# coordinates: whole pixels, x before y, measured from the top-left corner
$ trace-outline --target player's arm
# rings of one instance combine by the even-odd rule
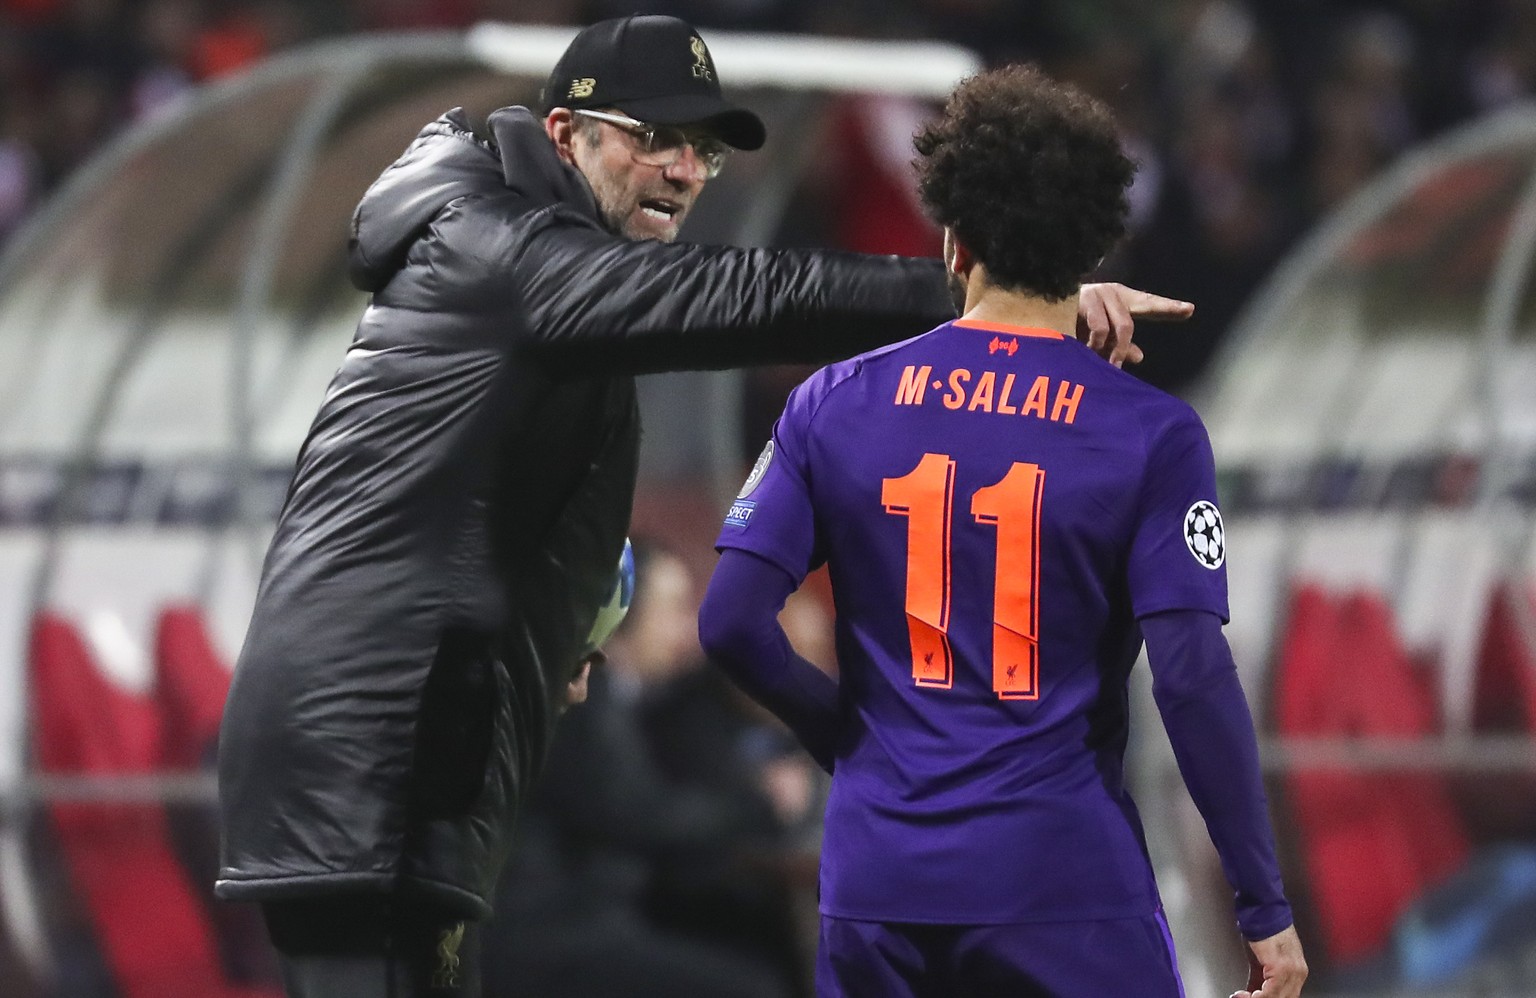
[[[1136,425],[1147,446],[1127,571],[1132,606],[1140,623],[1152,669],[1155,698],[1186,785],[1204,819],[1235,897],[1239,926],[1268,979],[1250,993],[1266,998],[1293,998],[1307,974],[1299,943],[1294,943],[1291,912],[1282,889],[1252,720],[1221,626],[1228,616],[1224,530],[1217,504],[1215,463],[1207,432],[1195,412],[1186,405],[1161,399],[1150,401]]]
[[[835,681],[795,653],[777,620],[787,598],[825,558],[811,486],[810,454],[815,447],[814,412],[837,381],[832,369],[823,369],[792,392],[770,440],[725,519],[715,547],[722,553],[700,609],[700,639],[708,655],[750,695],[782,719],[824,769],[832,770],[840,719],[839,690]]]
[[[1238,922],[1258,971],[1245,994],[1267,998],[1291,998],[1299,993],[1308,971],[1281,881],[1260,768],[1254,725],[1218,615],[1200,610],[1172,610],[1142,617],[1141,625],[1154,678],[1154,696],[1185,784],[1204,819],[1226,875],[1235,892]]]
[[[1289,998],[1299,994],[1308,972],[1297,931],[1291,926],[1269,938],[1249,942],[1250,978],[1247,989],[1234,992],[1231,998]]]
[[[799,585],[784,569],[748,551],[728,548],[722,552],[700,610],[699,631],[701,644],[712,661],[726,672],[742,690],[781,719],[825,770],[832,771],[840,715],[838,682],[796,653],[777,619],[787,598]]]

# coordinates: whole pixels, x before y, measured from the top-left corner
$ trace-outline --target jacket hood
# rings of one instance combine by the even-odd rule
[[[454,108],[426,126],[396,162],[389,166],[365,193],[354,212],[349,243],[349,272],[353,285],[370,292],[381,290],[404,264],[409,249],[443,208],[461,197],[509,192],[522,196],[529,210],[555,203],[564,204],[596,220],[599,214],[591,190],[578,170],[560,160],[539,119],[524,107],[506,107],[492,113],[486,121],[489,138],[475,133],[463,108]]]

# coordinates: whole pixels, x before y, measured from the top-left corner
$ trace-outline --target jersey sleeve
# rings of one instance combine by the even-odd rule
[[[811,494],[808,455],[812,403],[809,382],[798,387],[791,395],[769,441],[740,492],[730,506],[716,544],[717,551],[732,548],[750,552],[786,571],[797,584],[822,561]]]
[[[1150,615],[1141,620],[1153,681],[1153,693],[1181,774],[1192,798],[1204,819],[1228,881],[1233,888],[1239,925],[1246,939],[1264,939],[1292,924],[1292,912],[1284,894],[1261,771],[1255,730],[1233,659],[1216,617],[1202,612],[1175,611]]]
[[[1217,503],[1214,460],[1206,429],[1192,410],[1186,407],[1153,438],[1149,451],[1128,565],[1131,602],[1136,617],[1171,610],[1201,610],[1215,614],[1224,622],[1229,619],[1225,562],[1226,541],[1224,524]]]
[[[752,553],[728,548],[723,551],[708,586],[699,614],[699,639],[707,654],[741,689],[785,723],[824,770],[833,771],[841,714],[838,682],[795,652],[778,619],[787,598],[798,586],[798,581]]]

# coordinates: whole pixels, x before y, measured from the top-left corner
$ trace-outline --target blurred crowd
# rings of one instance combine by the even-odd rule
[[[1142,168],[1133,196],[1134,235],[1105,269],[1105,274],[1198,302],[1200,313],[1191,328],[1153,350],[1142,374],[1176,391],[1194,379],[1243,301],[1292,240],[1410,145],[1472,116],[1528,95],[1536,78],[1536,0],[1287,0],[1169,0],[1154,5],[1122,0],[654,0],[640,7],[685,17],[707,29],[801,31],[846,36],[951,40],[977,49],[989,62],[1031,58],[1084,85],[1114,106]],[[352,32],[461,27],[481,20],[573,24],[636,10],[631,0],[0,0],[0,244],[65,177],[122,128],[170,107],[197,84],[238,71],[280,50],[323,36]],[[877,244],[891,233],[870,221],[842,241]],[[842,188],[832,176],[820,196],[835,197]],[[854,248],[911,250],[898,242]]]

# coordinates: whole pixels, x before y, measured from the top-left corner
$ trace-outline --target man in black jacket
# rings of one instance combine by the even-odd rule
[[[708,49],[688,24],[669,17],[632,17],[593,25],[577,36],[550,76],[543,121],[521,107],[495,111],[479,133],[458,109],[431,123],[365,194],[353,218],[351,277],[373,296],[297,458],[296,473],[275,531],[225,712],[219,763],[223,833],[219,896],[263,902],[294,998],[472,995],[478,992],[464,922],[483,919],[509,843],[517,803],[538,771],[626,535],[636,477],[639,429],[633,375],[651,371],[830,360],[953,317],[940,263],[887,257],[691,246],[670,242],[728,145],[750,150],[765,139],[759,118],[724,101]],[[1084,332],[1117,361],[1130,352],[1130,312],[1181,318],[1189,307],[1110,285],[1085,292]]]

